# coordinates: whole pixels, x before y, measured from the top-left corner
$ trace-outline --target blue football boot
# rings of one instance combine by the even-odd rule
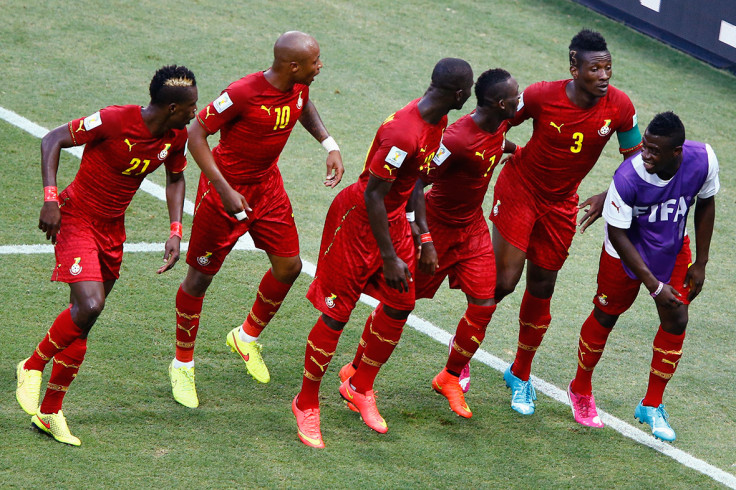
[[[507,387],[511,389],[512,393],[511,404],[511,408],[523,415],[530,415],[534,413],[535,409],[534,401],[537,399],[535,390],[530,381],[523,381],[511,372],[511,364],[505,371],[503,376]]]
[[[669,416],[665,409],[664,403],[656,407],[644,406],[641,401],[635,409],[635,417],[641,423],[648,423],[651,427],[653,436],[667,442],[671,442],[675,440],[676,436],[668,421]]]

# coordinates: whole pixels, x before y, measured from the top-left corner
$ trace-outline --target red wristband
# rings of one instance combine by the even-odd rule
[[[180,238],[181,239],[183,235],[183,230],[182,223],[177,221],[170,223],[170,238],[174,236],[176,236]]]
[[[56,186],[48,186],[44,187],[44,201],[47,202],[57,202],[58,204],[58,190]]]
[[[420,236],[420,243],[424,243],[433,242],[432,238],[430,233],[422,233]]]

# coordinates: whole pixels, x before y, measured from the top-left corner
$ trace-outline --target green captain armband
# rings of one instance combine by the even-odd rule
[[[617,132],[617,135],[619,143],[619,149],[620,153],[629,153],[638,150],[641,146],[641,134],[637,123],[633,128],[625,132]]]

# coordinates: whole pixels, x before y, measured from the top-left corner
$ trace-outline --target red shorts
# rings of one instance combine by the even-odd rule
[[[75,203],[65,190],[60,194],[61,227],[58,233],[55,247],[56,265],[50,280],[68,283],[87,281],[103,282],[118,279],[123,256],[123,244],[126,238],[124,217],[105,220],[88,217],[74,208]]]
[[[624,270],[620,259],[612,257],[604,248],[601,253],[598,276],[598,288],[592,303],[605,313],[611,315],[621,315],[633,304],[639,292],[641,281],[629,277]],[[677,256],[674,268],[668,283],[681,294],[680,300],[685,304],[689,304],[687,297],[690,291],[690,286],[683,287],[683,283],[689,267],[692,262],[689,237],[685,236],[682,248]]]
[[[378,247],[367,219],[363,195],[353,184],[338,194],[329,209],[325,223],[315,277],[308,290],[307,297],[317,310],[340,322],[347,322],[362,292],[397,310],[413,311],[415,302],[414,281],[409,282],[409,291],[401,293],[386,284],[382,271],[383,264]],[[397,256],[405,262],[413,275],[416,261],[414,246],[408,222],[403,215],[389,222],[389,231]]]
[[[284,188],[280,172],[274,167],[275,171],[260,182],[251,184],[232,185],[234,189],[245,197],[253,211],[249,213],[247,219],[240,221],[226,213],[219,195],[203,173],[200,178],[190,241],[186,260],[189,265],[206,274],[213,275],[219,271],[226,257],[241,236],[249,232],[256,247],[276,256],[291,257],[299,255],[298,233],[294,219],[292,206]]]
[[[439,267],[433,276],[425,274],[417,268],[415,276],[416,298],[433,298],[444,278],[449,276],[449,284],[451,289],[460,289],[466,294],[478,299],[492,298],[494,294],[496,278],[495,260],[488,226],[482,214],[475,221],[464,227],[454,227],[445,225],[428,214],[427,220],[439,260]]]
[[[533,191],[520,182],[515,175],[515,170],[507,165],[502,169],[494,188],[493,208],[489,218],[506,241],[515,247],[525,252],[529,261],[545,269],[557,271],[561,269],[568,255],[568,251],[576,231],[578,195],[576,194],[562,201],[549,201],[536,196]]]

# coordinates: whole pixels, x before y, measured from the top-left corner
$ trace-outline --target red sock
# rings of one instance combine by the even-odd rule
[[[653,355],[651,363],[648,388],[646,395],[642,402],[643,405],[657,407],[662,403],[663,393],[667,384],[675,372],[680,359],[682,355],[682,348],[685,336],[685,332],[679,335],[672,334],[664,331],[660,325],[653,342]]]
[[[177,324],[176,333],[176,359],[181,362],[191,362],[193,359],[193,355],[200,319],[204,297],[197,297],[187,294],[180,285],[176,297],[176,320]]]
[[[84,359],[87,348],[87,338],[77,338],[65,349],[54,356],[52,370],[43,401],[40,407],[39,411],[44,414],[56,413],[60,411],[62,407],[63,399],[67,392],[70,385],[76,376]]]
[[[576,375],[572,383],[572,391],[579,395],[592,395],[592,387],[591,380],[594,369],[603,353],[608,336],[613,328],[606,328],[600,324],[592,312],[581,327],[578,350],[578,366]]]
[[[74,323],[71,317],[71,306],[61,312],[53,323],[46,335],[36,348],[29,360],[25,363],[24,368],[26,369],[42,371],[47,363],[59,352],[63,350],[82,334],[82,330]]]
[[[298,409],[303,410],[319,408],[319,391],[322,379],[334,354],[337,345],[342,332],[331,329],[320,317],[310,332],[306,346],[302,387],[298,397]]]
[[[534,297],[526,289],[520,307],[519,319],[520,329],[516,357],[511,369],[512,373],[523,381],[528,381],[530,374],[532,361],[536,352],[542,341],[551,321],[550,308],[550,298],[543,299]]]
[[[469,304],[464,315],[459,322],[456,331],[453,345],[446,364],[447,371],[454,376],[458,376],[473,356],[483,341],[486,333],[486,329],[497,306],[482,306],[473,304]]]
[[[399,320],[389,317],[382,308],[376,308],[372,324],[369,328],[370,333],[366,341],[366,346],[360,362],[355,373],[351,379],[353,387],[361,394],[373,389],[374,382],[380,368],[389,358],[400,339],[406,320]]]
[[[372,327],[375,315],[379,310],[383,311],[383,306],[380,302],[374,311],[370,314],[365,323],[363,332],[362,333],[356,353],[352,362],[353,367],[357,368],[364,353],[367,340],[370,335],[370,331]]]
[[[283,283],[277,280],[273,275],[270,268],[264,275],[258,289],[257,296],[248,316],[244,322],[242,328],[245,333],[253,337],[258,337],[262,331],[277,312],[290,289],[292,285]]]

